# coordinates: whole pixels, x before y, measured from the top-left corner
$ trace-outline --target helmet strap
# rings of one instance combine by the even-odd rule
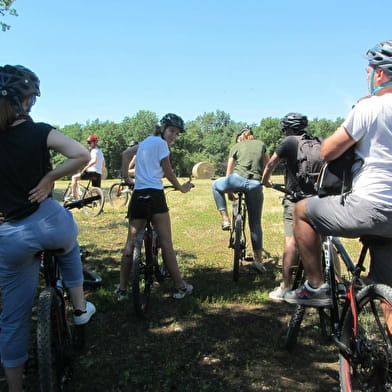
[[[392,85],[392,80],[389,81],[384,83],[380,85],[372,90],[371,95],[373,95],[377,92],[383,88],[387,87],[388,86]]]
[[[370,76],[369,85],[369,91],[371,95],[376,95],[374,94],[383,88],[384,88],[390,85],[392,85],[392,80],[391,80],[380,85],[376,87],[375,88],[374,81],[374,77],[376,69],[377,68],[372,68],[372,71]]]

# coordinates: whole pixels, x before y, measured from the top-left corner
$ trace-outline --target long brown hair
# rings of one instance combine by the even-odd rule
[[[0,132],[2,132],[6,131],[17,118],[17,114],[14,109],[9,99],[3,98],[5,97],[0,97]]]

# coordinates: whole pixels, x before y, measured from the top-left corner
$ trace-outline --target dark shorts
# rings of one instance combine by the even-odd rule
[[[145,219],[149,218],[154,215],[160,213],[165,213],[169,211],[166,201],[165,195],[163,190],[147,188],[147,189],[136,190],[132,193],[131,200],[128,207],[128,211],[127,218],[134,219]]]
[[[101,174],[100,174],[96,172],[86,172],[88,171],[81,173],[81,179],[86,180],[91,180],[91,183],[93,187],[101,187]]]

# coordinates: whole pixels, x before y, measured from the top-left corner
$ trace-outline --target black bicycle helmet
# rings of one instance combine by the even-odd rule
[[[182,118],[177,115],[172,113],[168,113],[160,120],[160,124],[161,126],[163,125],[176,127],[180,129],[180,132],[185,132],[184,126],[184,122]]]
[[[21,97],[23,98],[31,95],[40,96],[40,82],[37,76],[33,72],[26,68],[20,65],[13,66],[9,65],[4,65],[6,66],[0,67],[0,92],[1,96],[6,97]]]
[[[242,135],[242,133],[246,132],[244,131],[249,131],[251,135],[253,135],[253,131],[252,131],[251,127],[247,126],[242,127],[240,130],[239,130],[237,134],[237,138]]]
[[[283,117],[283,118],[280,122],[280,128],[284,131],[287,129],[291,129],[296,132],[298,132],[302,130],[307,127],[308,123],[308,120],[306,116],[299,113],[290,113]]]
[[[368,50],[365,55],[369,62],[369,65],[376,68],[380,68],[384,70],[388,76],[392,78],[392,40],[388,40],[378,44],[373,48]]]

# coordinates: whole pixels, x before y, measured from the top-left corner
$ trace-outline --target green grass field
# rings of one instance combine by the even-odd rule
[[[261,275],[252,270],[247,262],[241,266],[239,283],[232,280],[232,252],[228,247],[228,232],[221,231],[219,215],[215,208],[211,191],[211,180],[195,180],[195,189],[185,195],[174,191],[166,193],[171,216],[174,242],[180,267],[187,280],[195,286],[194,295],[177,302],[171,298],[171,282],[167,280],[153,291],[148,321],[138,319],[133,310],[131,300],[119,302],[112,295],[119,278],[120,255],[127,233],[126,209],[113,209],[107,199],[103,214],[94,218],[85,217],[81,211],[73,212],[80,229],[79,240],[81,246],[90,252],[86,266],[103,276],[103,287],[87,293],[88,298],[97,305],[97,312],[88,328],[87,350],[76,359],[74,392],[102,391],[106,392],[133,391],[226,391],[332,391],[338,386],[337,351],[333,347],[321,345],[314,312],[309,311],[296,351],[291,355],[280,348],[292,308],[288,305],[269,301],[267,293],[280,283],[280,263],[283,241],[281,193],[268,188],[264,192],[263,224],[265,260],[268,271]],[[35,361],[33,352],[27,371],[27,391],[36,391]],[[346,240],[345,245],[355,258],[359,247],[357,240]],[[68,182],[57,182],[55,196],[59,199]],[[102,187],[106,193],[114,180],[105,180]],[[282,177],[274,177],[274,182],[283,183]]]

